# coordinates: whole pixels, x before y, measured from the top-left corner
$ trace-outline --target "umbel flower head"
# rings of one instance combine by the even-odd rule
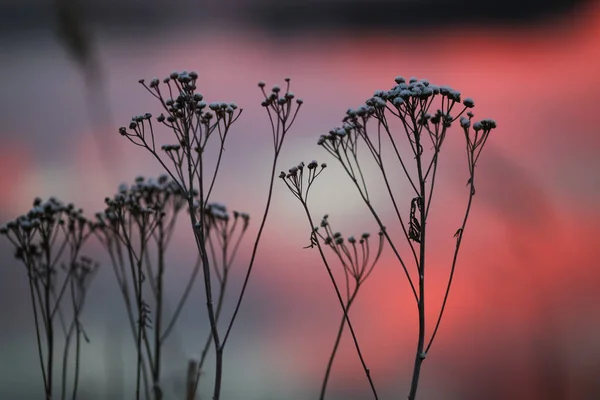
[[[468,109],[473,108],[475,104],[474,99],[466,98],[461,101],[461,93],[451,87],[434,85],[425,79],[409,78],[408,83],[404,77],[399,76],[395,78],[395,85],[388,91],[378,90],[358,108],[348,109],[344,117],[342,126],[330,130],[328,134],[319,136],[318,144],[334,151],[339,147],[340,143],[350,141],[352,134],[365,134],[365,127],[368,120],[374,118],[381,122],[385,121],[384,112],[389,112],[402,120],[406,129],[413,133],[420,132],[419,126],[427,126],[432,123],[434,129],[442,127],[449,128],[456,119]],[[432,115],[427,112],[438,97],[441,104],[440,108]],[[455,118],[449,113],[454,109],[461,106],[462,102],[462,109]]]
[[[132,117],[129,125],[119,128],[119,133],[134,144],[150,151],[154,157],[160,158],[157,150],[161,149],[171,161],[175,170],[171,175],[179,180],[178,182],[185,191],[192,191],[192,183],[186,180],[188,167],[192,166],[196,178],[202,159],[199,155],[203,153],[211,137],[216,137],[222,148],[230,128],[240,115],[242,111],[234,102],[217,102],[207,103],[202,94],[196,91],[197,73],[193,72],[182,71],[172,73],[161,82],[156,78],[152,79],[148,85],[143,79],[138,82],[154,97],[160,102],[163,112],[154,119],[157,123],[168,128],[174,135],[167,144],[157,145],[155,139],[153,117],[149,112]]]
[[[286,174],[283,170],[279,176],[294,195],[297,198],[302,202],[306,202],[309,191],[314,181],[323,171],[327,166],[326,162],[319,164],[316,160],[312,160],[307,166],[304,162],[301,162],[296,166],[291,167]],[[305,169],[306,171],[307,179],[306,186],[304,186],[304,179]]]
[[[207,237],[214,229],[223,237],[232,235],[239,221],[241,224],[241,231],[245,232],[249,225],[250,215],[247,213],[234,210],[232,213],[229,213],[225,204],[215,202],[207,204],[204,210],[204,218],[199,218],[197,220],[204,220],[204,226],[207,230],[206,235]],[[194,212],[196,212],[199,217],[202,211],[198,201],[194,201]],[[198,221],[197,228],[202,226]],[[232,220],[233,224],[229,224]]]
[[[84,260],[78,262],[79,253],[84,243],[91,234],[93,226],[85,217],[82,209],[76,207],[71,203],[66,204],[51,196],[46,202],[39,198],[34,199],[32,208],[26,213],[0,227],[0,235],[5,235],[15,247],[15,257],[25,264],[32,279],[39,279],[52,286],[57,272],[57,264],[65,248],[69,249],[65,256],[69,260],[60,265],[67,271],[69,278],[73,273],[83,278],[94,269],[92,263]],[[48,265],[47,259],[54,260]]]
[[[36,198],[30,211],[22,215],[0,227],[0,234],[9,236],[9,239],[15,239],[18,241],[29,240],[39,234],[45,235],[59,227],[64,231],[72,234],[89,228],[88,220],[84,217],[82,209],[78,209],[72,203],[66,204],[51,196],[47,201],[43,201],[39,198]]]
[[[321,221],[320,226],[314,228],[313,233],[320,238],[322,242],[334,252],[343,266],[346,275],[354,278],[357,285],[360,285],[368,278],[380,257],[383,249],[384,240],[383,231],[379,231],[379,239],[377,249],[374,254],[374,258],[369,239],[371,235],[367,232],[363,233],[358,239],[354,236],[349,236],[345,239],[341,232],[334,231],[331,227],[329,220],[329,216],[325,215]]]

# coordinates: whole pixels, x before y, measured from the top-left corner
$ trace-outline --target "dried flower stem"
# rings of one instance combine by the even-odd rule
[[[32,210],[0,228],[0,234],[6,235],[9,240],[16,248],[16,258],[23,262],[26,268],[33,311],[39,359],[46,400],[54,398],[54,387],[56,357],[55,353],[58,333],[56,317],[64,335],[64,345],[62,357],[61,373],[60,398],[65,400],[70,390],[73,400],[77,395],[79,379],[80,341],[82,333],[87,341],[80,318],[89,284],[95,275],[98,266],[88,258],[80,255],[81,248],[91,233],[91,226],[82,215],[82,210],[76,208],[71,204],[65,206],[58,200],[51,198],[45,202],[40,199],[35,199]],[[69,355],[74,334],[75,338],[74,378],[72,388],[67,387]],[[70,321],[67,328],[63,299],[70,295]]]
[[[378,399],[377,392],[371,376],[370,371],[366,364],[350,319],[348,315],[349,298],[345,302],[342,296],[338,285],[325,255],[318,237],[318,228],[315,227],[308,205],[308,195],[315,180],[323,171],[327,164],[321,164],[321,168],[317,171],[318,165],[317,161],[313,161],[307,166],[302,162],[297,166],[291,168],[288,174],[281,172],[279,176],[284,182],[293,195],[300,201],[308,220],[311,230],[311,247],[317,246],[320,255],[329,277],[333,285],[337,297],[344,314],[344,320],[348,325],[357,353],[375,399]],[[321,390],[320,399],[324,398],[326,387],[331,366],[336,353],[339,339],[334,346]],[[357,287],[359,286],[363,276],[361,272],[360,275],[354,276],[357,280]],[[304,176],[305,166],[306,168],[308,177],[306,187],[304,187]],[[338,332],[338,337],[340,337],[343,324]],[[320,224],[328,229],[328,223]],[[348,296],[348,281],[346,281],[347,294]],[[341,257],[343,265],[347,268],[346,264]],[[365,277],[369,275],[370,270]]]
[[[416,301],[418,312],[418,340],[409,396],[409,400],[415,400],[422,365],[439,327],[450,289],[462,238],[474,194],[473,179],[475,164],[490,132],[497,125],[491,120],[484,120],[473,125],[476,134],[471,139],[470,132],[472,113],[468,112],[468,119],[460,116],[475,104],[470,98],[463,101],[464,107],[456,117],[449,115],[455,105],[460,104],[460,93],[450,88],[430,85],[428,81],[412,78],[408,83],[401,77],[396,77],[396,86],[388,91],[378,91],[359,108],[348,110],[342,127],[331,130],[328,135],[322,135],[318,143],[338,160],[357,188],[361,197],[377,222],[404,271]],[[425,291],[426,231],[427,219],[432,199],[440,152],[447,130],[458,118],[466,136],[471,189],[467,208],[462,225],[456,233],[457,242],[449,279],[440,313],[430,341],[426,344],[425,316],[426,312]],[[397,218],[412,252],[418,276],[418,290],[404,261],[386,230],[378,214],[371,204],[366,185],[361,172],[357,155],[358,139],[362,139],[367,146],[382,175]],[[407,231],[391,187],[382,157],[382,133],[390,140],[396,158],[416,196],[412,199]],[[402,158],[387,118],[387,112],[400,120],[414,158],[416,172],[411,173]],[[428,135],[433,146],[433,154],[428,162],[425,158],[423,138]],[[433,116],[427,113],[437,95],[441,95],[441,107]],[[371,119],[377,120],[377,133],[367,132],[367,122]],[[418,243],[418,253],[412,242]],[[428,178],[432,183],[427,187]]]

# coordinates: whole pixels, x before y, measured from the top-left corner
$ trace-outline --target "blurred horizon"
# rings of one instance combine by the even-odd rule
[[[313,159],[330,164],[311,194],[314,218],[326,215],[346,235],[374,232],[376,226],[345,175],[316,143],[318,136],[339,124],[347,108],[358,106],[376,90],[391,88],[395,76],[426,78],[438,85],[449,85],[475,100],[475,119],[494,118],[498,123],[478,165],[478,187],[446,313],[432,350],[423,367],[419,399],[524,399],[589,400],[600,397],[600,290],[600,209],[600,138],[595,120],[600,77],[600,6],[598,2],[536,1],[489,3],[481,1],[428,1],[384,2],[377,11],[366,2],[335,0],[325,2],[207,1],[205,17],[191,0],[176,1],[170,9],[159,2],[86,2],[84,25],[63,26],[57,32],[83,32],[77,40],[57,34],[55,12],[48,2],[3,1],[0,5],[0,74],[5,77],[1,93],[0,158],[0,225],[30,209],[33,198],[54,196],[83,208],[90,218],[122,182],[131,183],[137,175],[156,176],[162,171],[151,157],[119,136],[116,130],[139,113],[160,111],[157,103],[136,81],[166,76],[173,70],[197,70],[199,90],[208,101],[234,101],[245,110],[230,136],[214,199],[252,215],[250,230],[234,268],[232,287],[238,290],[265,200],[271,152],[268,118],[260,106],[259,80],[281,85],[289,75],[294,93],[306,101],[285,143],[278,170]],[[276,181],[272,208],[246,298],[226,349],[224,398],[303,400],[316,397],[341,314],[317,253],[301,249],[308,244],[307,224],[298,204],[280,182]],[[416,339],[416,314],[403,273],[386,247],[381,262],[363,288],[351,315],[382,400],[407,395]],[[82,385],[84,399],[130,398],[135,353],[111,267],[95,242],[88,250],[104,265],[92,288],[83,319],[91,342],[84,347]],[[42,388],[25,271],[14,259],[7,239],[0,239],[0,398],[39,398]],[[447,276],[454,234],[466,201],[464,152],[459,129],[453,126],[444,152],[432,215],[430,275],[431,326]],[[197,311],[203,309],[202,291],[198,283],[167,349],[165,384],[176,399],[190,358],[199,352],[208,327]],[[332,374],[328,399],[369,399],[368,386],[346,330]],[[169,254],[174,267],[169,276],[173,297],[187,281],[194,248],[184,216]],[[446,23],[427,17],[434,10],[455,12]],[[389,199],[376,195],[375,202],[391,218]],[[378,184],[375,168],[365,171]],[[204,385],[202,395],[207,398],[210,384]],[[398,27],[389,24],[398,13]]]
[[[159,0],[145,0],[142,6],[138,0],[26,0],[4,0],[0,6],[0,33],[6,36],[51,28],[56,25],[57,8],[64,7],[77,12],[78,16],[97,30],[126,32],[130,35],[145,31],[164,32],[176,25],[191,26],[197,22],[223,24],[233,27],[240,26],[252,30],[263,30],[273,36],[292,31],[300,33],[310,30],[346,30],[351,29],[408,33],[411,29],[420,28],[446,29],[461,25],[530,27],[567,19],[575,12],[586,9],[594,4],[595,0],[506,0],[502,1],[458,0],[406,0],[402,1],[382,0],[372,0],[366,3],[362,0],[289,0],[284,2],[272,0],[205,0],[200,4],[194,0],[172,0],[168,8]]]

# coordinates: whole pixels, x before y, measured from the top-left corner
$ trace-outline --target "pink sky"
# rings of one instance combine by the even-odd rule
[[[280,169],[314,158],[334,164],[316,144],[317,137],[339,123],[347,108],[357,106],[376,90],[391,88],[395,75],[416,76],[456,88],[476,102],[475,113],[478,118],[492,117],[499,123],[478,165],[477,192],[445,320],[423,370],[423,395],[452,389],[458,398],[474,398],[459,382],[461,377],[495,370],[499,377],[489,391],[505,387],[501,379],[513,379],[520,365],[534,377],[538,371],[532,345],[551,327],[568,372],[563,376],[572,396],[584,396],[584,366],[598,365],[600,342],[598,311],[600,213],[599,146],[595,97],[600,85],[600,8],[591,6],[588,11],[551,26],[490,30],[480,28],[433,32],[419,39],[405,37],[351,36],[271,41],[255,32],[234,32],[208,38],[201,47],[194,42],[146,44],[128,56],[123,44],[105,43],[102,51],[109,85],[107,91],[115,120],[103,139],[108,147],[120,146],[125,156],[109,177],[102,172],[97,148],[84,117],[74,118],[57,138],[65,146],[41,160],[33,142],[43,135],[58,133],[36,131],[34,124],[22,129],[0,130],[4,145],[0,148],[0,216],[8,218],[26,210],[34,196],[58,195],[93,212],[120,182],[147,170],[160,171],[146,154],[117,137],[116,126],[125,124],[134,113],[159,110],[136,82],[141,77],[161,76],[178,67],[200,71],[200,90],[208,99],[236,101],[246,110],[231,138],[217,195],[232,208],[250,211],[255,229],[264,199],[270,156],[268,122],[259,105],[258,79],[279,84],[286,75],[292,77],[293,91],[307,102],[282,156]],[[263,334],[253,338],[262,350],[266,370],[284,368],[286,379],[304,388],[309,381],[317,390],[341,314],[317,253],[306,250],[307,226],[299,206],[278,181],[275,202],[250,290],[261,306],[275,314],[264,319]],[[371,279],[367,282],[352,313],[374,377],[385,387],[407,387],[416,339],[416,311],[401,270],[387,251]],[[466,199],[462,133],[453,128],[458,137],[451,137],[444,156],[438,204],[433,204],[434,232],[429,274],[432,306],[438,306],[448,272],[454,232]],[[328,212],[347,235],[376,229],[369,216],[361,216],[354,226],[349,219],[365,212],[345,177],[333,168],[320,179],[313,194],[315,219]],[[50,101],[39,106],[51,115],[67,107],[73,114],[87,113],[76,84],[80,79],[66,61],[58,58],[40,66],[32,53],[14,61],[35,73],[52,68],[56,79],[67,87],[60,107]],[[344,341],[330,386],[339,388],[351,379],[360,391],[368,388],[349,340]],[[544,398],[533,378],[517,384],[504,398]],[[37,91],[51,88],[40,80]],[[437,308],[428,315],[431,327]],[[182,243],[180,251],[193,251]]]

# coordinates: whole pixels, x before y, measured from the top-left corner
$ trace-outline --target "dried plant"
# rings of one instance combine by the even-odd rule
[[[93,223],[83,218],[82,211],[52,198],[46,202],[36,199],[32,211],[0,228],[16,248],[16,257],[25,265],[28,277],[46,399],[53,399],[58,323],[65,339],[62,360],[61,398],[77,398],[81,339],[88,340],[80,320],[88,288],[99,266],[80,254],[83,245],[93,232],[108,252],[136,345],[136,398],[160,400],[165,397],[161,386],[162,348],[172,330],[201,270],[210,332],[202,346],[200,360],[190,362],[186,382],[186,399],[195,399],[201,373],[212,345],[215,351],[213,400],[220,400],[223,377],[223,353],[247,289],[271,203],[276,170],[283,143],[303,103],[290,90],[290,78],[283,89],[276,85],[266,92],[264,82],[259,83],[271,128],[273,155],[267,198],[241,287],[224,329],[219,329],[231,269],[249,224],[249,216],[211,200],[230,130],[243,111],[234,103],[207,103],[197,90],[197,72],[174,72],[164,79],[139,82],[159,103],[163,111],[155,120],[149,113],[133,117],[128,127],[119,128],[120,135],[149,152],[167,173],[157,179],[138,178],[132,186],[122,185]],[[374,398],[379,398],[348,313],[361,287],[372,273],[387,243],[407,278],[418,312],[418,339],[408,400],[416,399],[421,367],[437,335],[446,306],[475,190],[475,168],[491,131],[497,127],[493,120],[472,121],[474,102],[447,86],[438,87],[425,80],[396,78],[396,83],[389,91],[378,91],[359,108],[347,110],[341,126],[320,137],[318,143],[341,165],[379,227],[378,247],[373,249],[369,234],[345,237],[332,229],[327,215],[316,227],[308,205],[309,191],[327,165],[313,161],[307,165],[302,163],[278,175],[303,207],[310,229],[310,248],[317,248],[337,296],[343,314],[318,397],[323,400],[344,329],[348,327]],[[448,130],[457,120],[464,134],[468,169],[468,198],[461,224],[455,234],[455,246],[442,302],[433,329],[426,330],[426,282],[427,230],[441,151]],[[168,264],[166,254],[180,212],[186,209],[199,255],[171,316],[166,316],[164,284]],[[390,200],[393,221],[383,222],[385,214],[371,198],[372,187],[365,177],[363,153],[371,156],[386,188],[382,191]],[[340,263],[344,281],[337,282],[324,248],[329,248]],[[156,144],[155,129],[159,125],[172,133],[170,142]],[[397,198],[399,175],[406,177],[407,198]],[[398,238],[385,227],[400,226],[402,233]],[[71,364],[74,369],[71,389],[67,383]],[[71,363],[69,353],[75,339],[75,356]],[[407,254],[401,254],[400,242],[405,242]],[[64,306],[65,297],[70,296],[70,306]]]
[[[341,126],[320,137],[317,143],[337,160],[349,177],[380,228],[409,282],[418,310],[418,322],[419,330],[409,400],[416,398],[421,367],[437,334],[450,290],[460,247],[475,192],[475,166],[492,129],[496,127],[494,120],[484,120],[471,124],[474,115],[466,110],[475,106],[473,100],[467,98],[461,103],[461,93],[448,87],[432,85],[426,80],[411,79],[407,82],[403,77],[397,77],[395,86],[388,91],[378,91],[359,108],[348,110]],[[426,229],[441,151],[448,130],[458,118],[464,133],[469,174],[467,184],[469,188],[467,205],[463,220],[455,235],[456,244],[443,301],[435,326],[427,342],[426,337],[425,317],[426,313],[425,291],[426,275]],[[375,162],[385,184],[385,190],[391,202],[397,223],[401,226],[405,240],[410,248],[410,257],[402,256],[398,248],[398,239],[390,236],[382,220],[382,213],[376,210],[371,200],[358,153],[359,146],[364,146]],[[403,172],[411,190],[408,216],[402,217],[400,201],[394,196],[394,184],[398,183],[395,171],[390,170],[394,164]],[[404,132],[392,132],[391,119],[399,121]],[[404,148],[408,150],[414,162],[410,163],[401,155]],[[385,149],[391,149],[393,154],[392,161],[384,160]],[[414,261],[414,270],[409,272],[408,257]],[[429,111],[435,102],[438,108],[432,116]],[[403,149],[399,143],[403,136],[406,140]],[[450,113],[454,111],[458,113],[454,116]],[[389,179],[392,173],[395,179]]]
[[[370,265],[368,234],[364,234],[359,242],[361,249],[359,258],[359,252],[356,246],[356,239],[352,236],[347,239],[352,248],[352,253],[348,249],[340,232],[332,232],[327,215],[321,220],[321,227],[325,232],[324,234],[319,231],[319,227],[314,225],[313,220],[308,204],[308,195],[314,182],[327,166],[324,162],[319,166],[318,162],[313,160],[307,166],[302,162],[288,170],[287,174],[282,171],[279,176],[291,192],[300,202],[307,217],[311,230],[310,245],[306,248],[312,248],[316,246],[332,283],[340,305],[343,311],[343,316],[328,363],[323,381],[319,398],[324,399],[329,378],[334,360],[345,325],[347,323],[358,355],[374,396],[377,400],[378,395],[369,370],[364,359],[358,340],[348,314],[349,310],[355,299],[359,289],[371,273],[381,254],[383,247],[382,235],[380,235],[379,247],[374,260]],[[344,300],[338,284],[323,249],[323,245],[331,248],[344,268],[346,295]],[[352,277],[353,290],[351,290],[350,278]],[[306,170],[306,183],[304,183]]]
[[[323,235],[317,228],[314,231],[324,244],[328,246],[334,253],[343,267],[345,284],[345,302],[344,306],[346,313],[348,313],[357,296],[359,290],[370,275],[379,260],[383,250],[384,241],[382,232],[379,232],[379,242],[373,258],[371,252],[370,237],[370,233],[363,233],[358,240],[353,236],[350,236],[345,240],[343,235],[339,232],[333,232],[327,214],[322,219],[320,226],[325,232]],[[341,321],[331,355],[329,359],[323,381],[320,396],[320,400],[324,399],[335,356],[336,356],[346,322],[346,318],[344,316]]]
[[[157,179],[138,177],[131,186],[121,185],[117,194],[111,199],[107,198],[105,211],[96,215],[97,219],[95,233],[109,255],[118,286],[123,298],[132,333],[136,341],[137,360],[136,398],[140,397],[142,378],[147,399],[149,394],[148,367],[151,374],[151,385],[154,400],[163,398],[160,379],[161,375],[162,347],[177,319],[188,294],[198,269],[198,262],[193,271],[187,287],[180,299],[173,315],[167,318],[164,308],[165,299],[164,286],[167,267],[166,253],[176,226],[176,219],[187,202],[177,185],[167,176],[161,176]]]
[[[269,95],[264,91],[265,83],[258,83],[264,96],[262,104],[267,111],[271,125],[274,153],[269,189],[265,209],[254,244],[243,285],[238,297],[235,308],[224,333],[219,331],[217,324],[217,312],[220,307],[214,304],[212,277],[215,269],[211,267],[210,242],[208,238],[209,221],[205,218],[222,159],[225,141],[233,124],[237,121],[242,111],[235,103],[212,103],[208,105],[204,102],[202,94],[196,92],[197,72],[172,72],[162,83],[156,77],[147,85],[143,79],[139,81],[147,91],[158,100],[164,111],[155,120],[173,133],[175,143],[160,146],[165,155],[166,160],[158,153],[151,113],[133,117],[128,128],[121,127],[119,133],[136,145],[145,148],[161,165],[178,186],[187,202],[191,224],[201,263],[206,300],[207,313],[211,329],[211,336],[215,350],[215,380],[213,388],[213,399],[218,400],[221,395],[223,360],[223,352],[246,290],[270,206],[276,166],[284,140],[297,115],[302,103],[290,90],[290,80],[286,79],[286,91],[282,93],[281,88],[275,85]],[[216,154],[216,162],[211,166],[207,156],[209,143],[217,148],[210,154]]]
[[[89,258],[81,255],[81,248],[92,232],[92,225],[83,217],[81,209],[77,209],[71,204],[65,205],[53,197],[45,202],[36,198],[30,211],[0,228],[0,234],[4,234],[16,248],[15,257],[24,264],[27,274],[35,326],[39,358],[46,400],[53,399],[56,391],[54,386],[55,374],[55,363],[60,362],[61,368],[61,376],[60,399],[76,398],[78,394],[82,338],[89,342],[82,323],[81,316],[89,286],[99,266]],[[58,338],[61,332],[64,337],[62,360],[57,362],[56,350],[59,344]],[[69,367],[73,368],[73,383],[68,387]],[[72,360],[69,354],[73,344],[75,339],[75,354]]]

